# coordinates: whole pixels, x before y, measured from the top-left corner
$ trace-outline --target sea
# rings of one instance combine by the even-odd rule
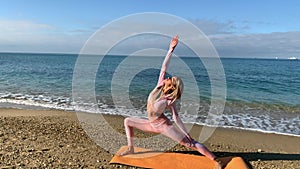
[[[73,91],[74,70],[78,61],[79,54],[55,54],[33,53],[0,53],[0,108],[35,109],[53,109],[69,111],[79,111],[93,113],[114,114],[126,116],[132,116],[147,117],[146,108],[146,103],[148,95],[157,83],[159,69],[153,68],[144,69],[139,65],[125,66],[123,70],[117,69],[128,56],[115,55],[99,56],[87,56],[86,59],[93,58],[102,58],[97,68],[94,82],[95,90],[94,103],[86,102],[86,99],[74,100]],[[224,71],[226,86],[226,97],[224,110],[218,117],[218,127],[235,128],[270,133],[275,133],[300,137],[300,60],[241,58],[220,58],[221,64]],[[193,81],[189,82],[196,85],[199,92],[195,101],[190,100],[189,105],[198,106],[197,112],[187,112],[179,113],[184,122],[202,125],[208,125],[206,118],[211,104],[212,94],[211,79],[201,58],[185,56],[179,58],[191,71]],[[123,90],[124,84],[111,85],[117,71],[127,71],[129,76],[131,72],[137,72],[133,77],[127,77],[125,73],[122,77],[131,81],[124,88],[125,96],[120,92],[119,96],[112,88],[118,90],[118,86]],[[161,63],[164,57],[149,56],[135,56],[141,62],[150,65],[154,59]],[[112,97],[119,97],[130,102],[131,106],[119,106]],[[193,98],[191,92],[183,92],[189,98]],[[176,62],[171,62],[172,67],[176,70]],[[171,115],[167,113],[171,119]]]

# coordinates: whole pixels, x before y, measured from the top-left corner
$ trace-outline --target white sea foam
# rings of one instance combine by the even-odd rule
[[[54,97],[39,95],[29,95],[15,94],[7,93],[1,94],[0,92],[0,102],[1,107],[10,108],[30,108],[36,109],[40,108],[47,109],[69,110],[74,110],[72,105],[70,101],[70,99],[66,98]]]
[[[187,113],[182,112],[181,115],[182,119],[185,123],[189,123],[208,126],[215,127],[232,128],[239,129],[262,132],[267,133],[273,133],[300,137],[300,116],[295,115],[293,116],[276,118],[268,114],[251,114],[248,112],[230,114],[214,115],[207,116],[207,114]],[[53,97],[41,95],[28,95],[5,93],[0,93],[0,107],[10,108],[31,109],[53,109],[71,111],[75,111],[93,113],[98,113],[116,115],[128,116],[132,116],[146,118],[147,114],[145,110],[141,109],[129,109],[125,107],[118,107],[109,105],[98,101],[98,104],[92,103],[78,102],[74,102],[69,98],[57,97]],[[168,117],[172,118],[170,114],[167,114]],[[210,119],[207,119],[208,116]]]

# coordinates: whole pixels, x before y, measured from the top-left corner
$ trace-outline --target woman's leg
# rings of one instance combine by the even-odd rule
[[[124,120],[124,124],[129,148],[128,150],[119,154],[121,156],[133,153],[134,152],[133,143],[133,136],[134,138],[133,128],[136,128],[146,132],[159,133],[163,134],[172,139],[180,143],[185,146],[196,150],[210,159],[215,161],[216,160],[216,156],[211,152],[203,145],[200,143],[196,141],[195,140],[191,146],[190,143],[187,137],[181,132],[174,127],[171,122],[167,120],[167,123],[161,125],[161,126],[157,127],[153,127],[150,122],[149,120],[145,119],[135,118],[129,117]],[[216,162],[216,169],[221,169],[222,167],[220,163]]]
[[[176,141],[185,146],[196,150],[205,156],[212,160],[214,160],[216,157],[212,152],[207,149],[204,145],[194,140],[192,145],[191,145],[189,140],[183,133],[178,130],[173,126],[169,128],[169,129],[162,133],[163,134]]]
[[[134,152],[134,148],[133,150],[134,144],[133,139],[134,137],[134,133],[133,129],[136,128],[145,132],[159,133],[159,131],[158,131],[150,125],[150,121],[146,119],[142,119],[138,118],[128,117],[129,118],[125,118],[124,123],[126,133],[128,144],[129,149],[124,152],[123,152],[118,155],[123,155],[130,154]]]
[[[210,151],[202,144],[194,140],[193,139],[193,144],[191,145],[189,140],[183,133],[178,130],[173,126],[170,127],[170,128],[163,132],[161,133],[176,141],[185,146],[196,150],[213,161],[215,161],[215,169],[222,169],[224,165],[221,161],[218,161],[215,155]]]
[[[133,128],[136,128],[145,132],[155,132],[152,128],[151,124],[150,126],[150,121],[146,119],[142,119],[138,118],[129,117],[125,119],[124,122],[125,129],[128,142],[128,146],[133,146],[133,139],[134,135]]]

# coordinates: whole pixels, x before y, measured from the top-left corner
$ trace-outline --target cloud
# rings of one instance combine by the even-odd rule
[[[292,32],[276,32],[265,34],[236,34],[220,35],[210,36],[211,40],[217,49],[220,55],[226,57],[260,57],[273,58],[277,57],[282,58],[286,58],[292,56],[300,56],[300,31],[294,31]]]
[[[258,57],[269,58],[287,58],[291,56],[300,56],[300,31],[286,32],[258,33],[243,33],[251,29],[251,21],[243,22],[243,24],[238,24],[231,21],[221,23],[210,20],[199,20],[190,21],[207,35],[221,57],[249,57],[254,58]],[[115,51],[122,53],[130,52],[147,47],[159,48],[166,49],[169,42],[169,39],[165,37],[156,37],[152,35],[147,35],[149,36],[137,37],[127,41],[119,46]],[[138,27],[145,30],[150,27],[154,29],[158,28],[164,31],[169,31],[179,32],[183,31],[188,32],[188,30],[183,26],[179,24],[170,26],[168,22],[155,23],[147,22],[126,22],[107,32],[117,36],[122,31],[127,31],[124,29],[134,29]],[[175,50],[178,54],[187,56],[191,55],[186,47],[181,46]],[[253,26],[266,25],[271,23],[263,22],[255,22]],[[195,35],[186,33],[184,34],[190,37],[184,37],[186,38],[193,39]],[[96,45],[102,45],[100,43]]]
[[[236,23],[231,21],[221,23],[210,20],[190,20],[194,24],[206,34],[212,42],[217,50],[220,56],[225,57],[253,57],[276,58],[274,57],[283,58],[287,58],[291,56],[300,56],[300,31],[279,32],[263,33],[248,33],[255,27],[257,30],[260,27],[272,26],[273,24],[268,22],[260,21],[244,21],[240,23]]]
[[[35,23],[30,21],[22,20],[0,20],[0,28],[1,32],[12,33],[23,33],[34,30],[52,29],[54,29],[54,27],[46,24]]]
[[[221,57],[268,57],[272,58],[277,57],[286,58],[292,56],[300,57],[300,31],[286,32],[260,33],[244,33],[246,29],[251,29],[250,22],[244,22],[244,24],[238,24],[231,21],[221,23],[213,20],[207,20],[195,19],[190,21],[207,35]],[[98,30],[93,26],[89,25],[71,30],[67,30],[51,25],[22,20],[0,20],[0,52],[12,51],[13,52],[39,52],[72,53],[78,53],[92,34]],[[167,22],[162,19],[161,21],[147,20],[133,20],[126,22],[121,22],[103,33],[111,35],[109,39],[101,40],[97,41],[92,47],[96,49],[106,48],[110,42],[118,40],[119,35],[129,30],[148,30],[151,28],[166,31],[170,31],[180,35],[180,32],[185,31],[185,38],[194,39],[195,35],[189,32],[184,26],[179,23],[173,23]],[[138,50],[151,47],[156,48],[167,49],[170,38],[166,37],[162,37],[151,35],[142,35],[127,39],[111,49],[111,53],[124,54],[129,54]],[[178,54],[190,56],[188,51],[187,53],[187,48],[182,45],[175,50]],[[257,26],[265,23],[258,23]]]
[[[235,30],[236,32],[237,26],[233,23],[235,22],[230,21],[224,22],[217,22],[212,20],[200,19],[190,19],[189,21],[191,22],[207,35],[224,34],[232,34]]]
[[[300,31],[279,32],[261,33],[250,33],[255,29],[264,29],[270,26],[275,26],[272,23],[263,21],[244,21],[237,23],[232,21],[222,22],[218,22],[211,20],[205,20],[195,19],[190,21],[206,34],[212,42],[217,50],[220,56],[225,57],[255,57],[276,58],[274,57],[283,58],[287,58],[291,56],[300,56]]]
[[[87,38],[87,34],[83,36],[81,32],[77,30],[73,31],[66,31],[54,26],[25,20],[6,20],[0,19],[0,52],[72,52],[78,52]]]

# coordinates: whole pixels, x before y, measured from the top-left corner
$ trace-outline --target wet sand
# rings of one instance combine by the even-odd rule
[[[0,109],[0,168],[137,168],[109,163],[114,154],[107,150],[106,146],[96,144],[93,138],[88,135],[81,125],[75,112],[70,112],[54,110],[30,110],[8,109]],[[211,137],[203,143],[205,145],[218,156],[240,156],[248,163],[249,168],[260,169],[264,168],[283,169],[287,168],[292,169],[300,169],[300,137],[264,133],[233,129],[217,128]],[[125,134],[123,123],[124,117],[115,115],[105,115],[104,118],[113,129],[121,134]],[[116,144],[113,135],[107,135],[103,137],[105,143],[113,146],[126,145],[126,139],[120,140]],[[185,153],[198,154],[197,152],[186,148],[180,145],[176,145],[168,151],[176,151]],[[195,138],[199,138],[199,134],[201,130],[201,126],[194,125],[191,131],[191,135]],[[141,138],[150,138],[152,134],[136,131],[136,137]],[[80,113],[92,119],[98,116],[94,114]],[[102,133],[102,129],[97,128],[94,133]],[[147,145],[138,145],[143,146],[147,149]]]

